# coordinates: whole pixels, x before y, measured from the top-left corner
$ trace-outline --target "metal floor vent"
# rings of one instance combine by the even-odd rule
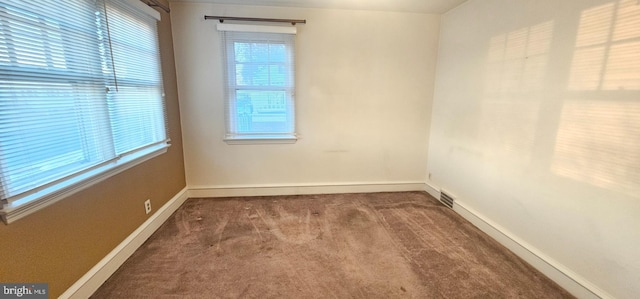
[[[450,208],[454,208],[453,207],[454,200],[452,196],[442,191],[441,190],[440,197],[440,201],[446,206]]]

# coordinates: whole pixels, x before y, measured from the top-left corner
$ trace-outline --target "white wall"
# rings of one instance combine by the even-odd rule
[[[600,295],[621,298],[638,298],[640,294],[640,131],[640,6],[636,0],[535,0],[521,1],[499,0],[472,0],[443,16],[430,137],[428,168],[432,183],[455,195],[458,201],[475,210],[546,256],[549,260],[575,274],[581,283],[592,284]]]
[[[181,112],[187,182],[191,188],[237,186],[373,183],[424,182],[436,56],[439,15],[345,10],[243,6],[185,3],[172,3],[171,13]],[[301,137],[296,144],[272,145],[228,145],[223,142],[224,122],[220,37],[215,28],[217,21],[203,19],[204,14],[211,15],[307,19],[307,24],[298,24],[297,49],[297,87],[296,106],[297,130]]]

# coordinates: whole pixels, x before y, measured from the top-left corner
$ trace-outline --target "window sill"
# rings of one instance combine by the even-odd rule
[[[270,136],[260,135],[258,136],[252,136],[232,137],[228,137],[224,139],[224,143],[225,142],[230,145],[251,144],[291,144],[295,143],[299,139],[295,135],[291,136]]]
[[[0,216],[5,223],[8,224],[35,212],[91,186],[128,169],[160,155],[166,153],[170,144],[166,143],[161,144],[148,148],[121,158],[121,159],[64,180],[46,187],[30,194],[22,196],[18,199],[11,202],[2,204],[0,211]]]

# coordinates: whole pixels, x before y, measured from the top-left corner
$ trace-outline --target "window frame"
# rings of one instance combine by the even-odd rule
[[[295,92],[295,62],[296,58],[295,47],[295,36],[297,32],[295,27],[234,24],[217,24],[217,30],[223,33],[221,45],[223,53],[222,57],[224,78],[225,135],[223,141],[230,145],[243,144],[291,144],[296,142],[298,138],[296,131]],[[287,73],[286,83],[282,86],[266,85],[243,85],[237,84],[236,75],[236,63],[234,46],[236,42],[274,44],[284,43],[287,57],[287,61],[283,63],[287,68],[285,72]],[[290,126],[286,132],[257,132],[243,133],[239,132],[237,121],[238,117],[234,113],[237,100],[237,91],[252,91],[250,90],[267,92],[272,91],[283,91],[285,95],[286,124]],[[249,37],[241,37],[227,34],[226,32],[248,33]]]
[[[164,107],[161,117],[163,122],[161,130],[165,130],[156,141],[146,142],[136,148],[130,148],[121,154],[115,153],[106,156],[95,163],[76,169],[72,172],[60,172],[56,178],[21,191],[16,192],[8,191],[0,201],[0,216],[5,224],[15,221],[91,186],[130,168],[167,152],[170,142],[168,134],[167,119],[164,101],[164,93],[162,83],[161,70],[159,83],[160,93],[160,105]],[[159,22],[161,14],[138,0],[103,0],[126,6],[126,7]],[[106,82],[99,88],[105,91],[102,95],[105,108],[104,112],[108,112],[107,103],[111,86]],[[160,51],[156,25],[150,38],[155,39],[155,50],[158,55]],[[74,86],[86,84],[90,85],[96,83],[89,81],[85,82],[79,81],[70,86],[74,93],[78,92]],[[0,175],[0,188],[11,188],[4,176]],[[112,144],[112,150],[115,150],[115,132],[110,132],[111,139],[107,144]],[[84,28],[88,32],[98,35],[99,27],[97,23],[95,28]],[[105,76],[103,68],[98,68],[97,72],[89,75],[99,77]],[[98,150],[88,154],[100,153],[108,149],[101,145]],[[79,137],[83,140],[87,138],[97,138],[96,136],[88,137],[84,133]],[[157,134],[158,126],[151,128],[151,134]],[[155,62],[161,69],[161,63],[159,55]],[[27,82],[41,82],[35,79],[31,80],[23,79]],[[4,67],[8,69],[15,67],[24,68],[18,65]],[[67,84],[66,80],[58,78],[61,83]],[[10,77],[5,81],[10,83],[14,81]],[[76,97],[69,101],[79,101]],[[93,109],[91,113],[97,113]],[[47,55],[46,59],[51,59]]]

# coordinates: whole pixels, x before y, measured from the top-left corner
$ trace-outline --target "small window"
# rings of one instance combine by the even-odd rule
[[[236,143],[272,143],[295,142],[296,138],[295,127],[294,104],[295,87],[294,80],[294,50],[295,28],[262,26],[233,25],[219,24],[218,29],[223,31],[226,68],[226,89],[225,96],[227,127],[225,141],[231,144]]]

